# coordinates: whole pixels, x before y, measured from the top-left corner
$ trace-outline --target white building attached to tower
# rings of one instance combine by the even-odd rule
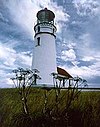
[[[33,70],[38,70],[39,72],[39,74],[38,75],[42,78],[39,80],[37,80],[37,84],[43,85],[47,84],[45,85],[53,85],[53,79],[51,73],[57,73],[56,56],[56,50],[55,41],[56,37],[55,32],[56,34],[56,28],[54,24],[54,20],[55,16],[54,13],[46,8],[42,10],[40,10],[37,14],[37,23],[34,27],[35,34],[34,39],[34,48],[33,52],[32,67]]]

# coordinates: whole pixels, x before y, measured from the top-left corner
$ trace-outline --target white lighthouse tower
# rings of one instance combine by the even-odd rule
[[[56,58],[56,51],[55,42],[56,34],[55,36],[56,28],[54,24],[54,20],[55,16],[54,13],[46,8],[42,10],[40,10],[37,14],[37,23],[34,27],[35,34],[34,39],[34,48],[33,52],[32,67],[33,70],[38,70],[39,72],[39,74],[38,75],[42,78],[39,80],[37,80],[37,84],[44,85],[53,85],[53,79],[51,73],[57,73]]]

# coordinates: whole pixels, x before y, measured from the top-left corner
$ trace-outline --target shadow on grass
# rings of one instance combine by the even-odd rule
[[[34,123],[33,125],[34,121],[32,117],[32,116],[22,113],[18,113],[20,114],[17,114],[13,116],[9,127],[34,127]]]

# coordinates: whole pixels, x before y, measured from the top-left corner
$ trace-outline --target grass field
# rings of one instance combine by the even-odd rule
[[[74,100],[73,101],[68,111],[68,122],[71,127],[100,127],[100,92],[94,92],[89,91],[87,92],[81,92],[79,96]],[[17,89],[0,89],[0,127],[11,127],[11,125],[10,124],[13,118],[16,114],[20,114],[22,111],[22,105],[19,94]],[[29,111],[32,117],[36,119],[40,121],[40,118],[44,117],[43,114],[44,107],[45,101],[45,90],[37,88],[32,88],[28,97],[28,103]],[[62,90],[59,99],[58,110],[60,118],[61,124],[61,126],[60,123],[57,127],[65,127],[62,125],[63,123],[63,113],[66,106],[66,96],[67,92],[64,90]],[[55,98],[55,91],[53,90],[51,90],[47,92],[47,101],[46,108],[50,111],[52,111],[53,117],[56,113],[55,112],[56,107]],[[41,127],[43,126],[41,125],[40,125]],[[67,125],[65,126],[67,127]]]

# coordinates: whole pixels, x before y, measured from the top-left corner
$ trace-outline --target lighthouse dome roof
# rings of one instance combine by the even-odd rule
[[[37,16],[38,20],[42,21],[46,21],[50,22],[54,20],[55,16],[55,15],[52,11],[47,9],[46,7],[45,9],[43,9],[39,11],[38,10]]]

